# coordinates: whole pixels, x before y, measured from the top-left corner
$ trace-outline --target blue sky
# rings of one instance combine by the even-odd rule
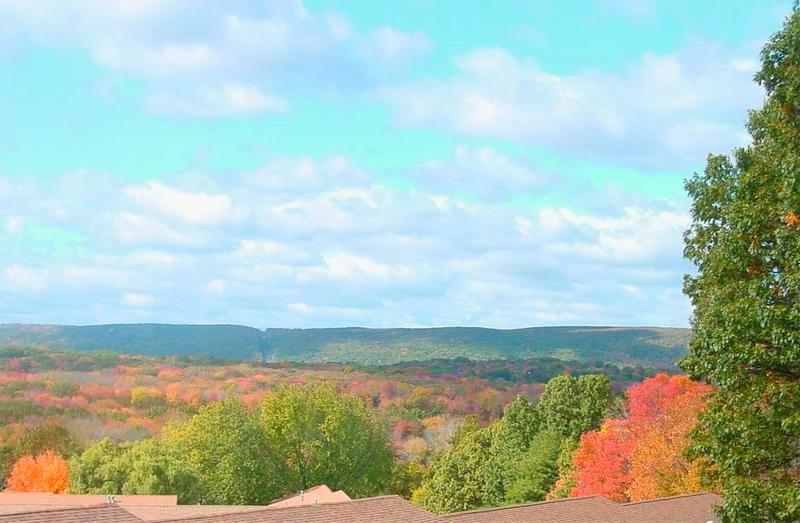
[[[667,1],[629,0],[498,2],[412,0],[398,3],[270,0],[196,3],[186,0],[74,0],[69,2],[0,0],[0,322],[96,323],[141,321],[248,324],[261,327],[478,325],[498,327],[577,324],[686,326],[690,309],[680,290],[682,275],[690,269],[681,258],[681,235],[690,221],[681,182],[702,166],[706,155],[746,144],[745,111],[760,104],[763,92],[752,82],[760,47],[790,11],[791,1]]]

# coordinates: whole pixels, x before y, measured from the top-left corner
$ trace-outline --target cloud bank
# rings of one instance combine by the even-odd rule
[[[383,26],[362,33],[354,30],[345,16],[335,12],[313,13],[297,0],[208,2],[201,6],[190,0],[95,0],[23,2],[15,0],[0,0],[0,14],[6,26],[7,37],[32,38],[39,43],[76,45],[87,50],[94,62],[114,74],[126,75],[144,82],[148,88],[145,107],[158,114],[207,118],[282,113],[289,109],[288,94],[308,91],[310,86],[319,94],[334,95],[338,93],[370,90],[377,79],[430,50],[432,44],[424,33]]]
[[[257,326],[392,325],[482,325],[511,328],[525,325],[617,323],[683,325],[689,312],[679,290],[682,271],[680,235],[689,222],[684,208],[666,201],[625,204],[580,212],[562,207],[525,208],[500,197],[497,188],[545,190],[529,165],[491,149],[459,146],[448,161],[422,165],[414,174],[419,183],[412,189],[392,188],[345,159],[274,158],[257,169],[224,178],[189,174],[171,179],[128,183],[100,173],[73,173],[47,183],[32,179],[0,184],[2,239],[0,243],[0,316],[9,321],[91,322],[96,321],[176,321],[245,323]],[[478,201],[448,196],[452,173],[459,173],[466,164],[477,194],[488,190],[490,197]]]

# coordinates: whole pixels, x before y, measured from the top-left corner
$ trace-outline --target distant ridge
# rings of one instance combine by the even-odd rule
[[[689,329],[649,327],[536,327],[506,330],[474,327],[396,328],[373,329],[356,327],[296,329],[274,328],[263,330],[245,326],[225,325],[122,324],[77,326],[18,324],[0,324],[0,345],[28,345],[85,351],[99,350],[146,355],[177,355],[215,357],[239,360],[352,362],[372,365],[445,358],[497,359],[550,356],[568,360],[596,361],[669,368],[685,353],[690,333]]]

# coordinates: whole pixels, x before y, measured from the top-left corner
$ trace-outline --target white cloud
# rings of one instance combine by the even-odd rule
[[[271,196],[309,194],[355,186],[363,187],[371,182],[371,176],[351,164],[347,158],[340,156],[333,156],[323,160],[316,160],[309,158],[272,158],[259,168],[251,172],[243,173],[243,182]]]
[[[291,310],[303,314],[308,314],[313,313],[315,309],[314,307],[302,302],[298,302],[294,303],[290,303],[287,307]]]
[[[724,152],[743,143],[742,122],[747,109],[760,103],[761,91],[752,81],[752,75],[740,61],[732,61],[714,51],[698,47],[690,53],[671,55],[644,54],[637,64],[618,74],[587,70],[561,76],[547,71],[533,61],[519,58],[500,48],[478,49],[457,59],[458,73],[443,81],[421,81],[381,90],[381,96],[393,107],[396,124],[404,126],[434,126],[470,135],[501,138],[601,159],[605,161],[661,170],[681,169],[697,166],[710,151]]]
[[[310,256],[309,253],[290,244],[266,240],[245,239],[239,242],[240,247],[232,254],[239,261],[252,260],[268,261],[272,263],[277,263],[293,265],[302,265],[310,262],[320,257],[317,256]]]
[[[759,67],[758,61],[753,58],[731,58],[730,63],[731,67],[736,70],[744,73],[755,74]]]
[[[361,50],[367,58],[378,63],[393,65],[401,64],[415,57],[425,53],[431,49],[432,44],[425,34],[418,31],[412,32],[405,32],[389,26],[383,26],[376,29],[366,37]]]
[[[222,280],[216,279],[211,281],[206,285],[206,289],[213,292],[220,293],[225,292],[228,287],[226,283]]]
[[[189,224],[200,224],[209,225],[216,224],[226,219],[229,214],[231,206],[230,198],[224,194],[210,194],[204,193],[182,192],[156,181],[152,181],[143,186],[132,186],[125,189],[126,196],[141,206],[155,211],[162,216],[175,217]]]
[[[164,266],[169,266],[174,265],[177,261],[177,257],[169,253],[157,251],[136,251],[129,256],[127,261],[128,261],[134,264],[148,264]]]
[[[642,263],[651,262],[667,250],[678,252],[682,249],[682,234],[690,224],[689,216],[685,213],[667,209],[655,210],[629,207],[621,209],[620,214],[612,217],[600,217],[576,213],[567,209],[544,209],[543,214],[543,226],[555,240],[546,246],[547,252],[561,256],[574,256],[589,261],[593,260],[602,263]],[[571,238],[564,232],[573,227],[584,227],[591,234],[565,243],[561,238]]]
[[[177,44],[167,43],[159,47],[151,47],[143,45],[127,45],[108,39],[102,39],[93,50],[94,57],[97,62],[108,67],[128,72],[134,72],[150,77],[174,77],[182,75],[191,75],[218,69],[223,58],[218,51],[204,44]]]
[[[5,220],[4,225],[5,230],[10,233],[15,233],[19,232],[23,230],[25,225],[25,221],[19,217],[10,217]]]
[[[489,147],[472,147],[460,145],[455,148],[452,160],[427,162],[416,174],[416,178],[427,191],[449,194],[462,192],[483,199],[506,199],[518,196],[522,192],[532,192],[543,188],[548,181],[547,176],[528,163],[504,155]]]
[[[123,295],[122,300],[125,304],[137,308],[144,308],[151,307],[155,303],[155,299],[151,296],[143,294],[128,292]]]
[[[47,287],[49,274],[46,269],[35,268],[17,264],[13,264],[5,268],[3,272],[4,280],[9,287],[19,289],[25,291],[42,291]]]
[[[124,212],[115,217],[114,232],[119,242],[124,244],[167,245],[189,245],[194,243],[190,236],[182,233],[158,220],[145,215],[128,212]]]
[[[225,116],[242,115],[264,113],[283,113],[289,109],[289,103],[282,98],[266,95],[256,88],[237,84],[225,84],[219,87],[211,88],[202,88],[184,95],[169,93],[158,93],[151,95],[148,101],[148,107],[154,112],[162,114],[171,114],[211,118]]]
[[[380,263],[368,258],[350,253],[344,252],[337,252],[324,256],[325,268],[325,275],[332,278],[351,279],[383,279],[391,277],[400,277],[410,275],[411,271],[404,269],[395,270],[386,264]]]

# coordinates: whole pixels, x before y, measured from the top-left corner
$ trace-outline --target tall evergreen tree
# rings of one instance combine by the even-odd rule
[[[692,205],[693,224],[685,236],[685,255],[697,266],[697,275],[686,277],[685,290],[694,305],[690,353],[681,365],[694,378],[708,381],[718,388],[696,434],[694,452],[711,461],[710,474],[722,484],[725,502],[719,513],[724,521],[800,521],[800,13],[796,7],[781,29],[761,51],[762,67],[755,79],[767,91],[764,107],[750,113],[748,127],[753,143],[737,150],[730,156],[710,156],[705,171],[686,182]]]
[[[542,431],[534,438],[525,454],[516,462],[514,479],[508,486],[506,490],[506,500],[511,503],[520,503],[532,500],[536,501],[543,500],[553,486],[558,477],[558,459],[561,448],[562,438],[557,432],[549,431]]]

